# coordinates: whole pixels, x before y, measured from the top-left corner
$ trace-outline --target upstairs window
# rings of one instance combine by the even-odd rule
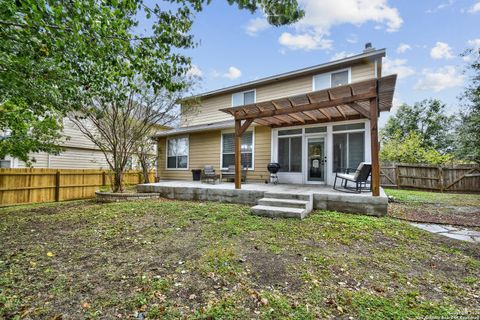
[[[176,138],[171,138],[167,140],[167,169],[188,169],[189,142],[188,137],[178,137]]]
[[[315,91],[334,87],[344,85],[350,83],[349,78],[350,80],[350,69],[334,72],[321,74],[313,77],[313,90]]]
[[[255,90],[249,90],[251,91],[246,91],[233,94],[232,95],[232,107],[239,106],[255,103],[256,99]]]

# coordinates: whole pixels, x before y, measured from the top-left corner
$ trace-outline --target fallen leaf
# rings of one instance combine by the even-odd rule
[[[53,252],[49,251],[48,253],[47,251],[47,256],[50,257],[56,256],[55,255]]]

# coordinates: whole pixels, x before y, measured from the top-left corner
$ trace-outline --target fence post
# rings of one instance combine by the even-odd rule
[[[440,192],[444,193],[444,184],[443,173],[443,169],[440,165],[438,168],[439,178]]]
[[[55,201],[58,202],[60,201],[60,171],[57,171],[55,177]]]
[[[106,186],[106,173],[104,170],[102,173],[102,186]]]
[[[395,177],[397,188],[398,189],[400,189],[400,184],[399,173],[398,164],[395,164],[394,173],[395,171]]]

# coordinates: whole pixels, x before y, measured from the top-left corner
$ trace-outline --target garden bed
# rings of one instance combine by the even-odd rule
[[[95,193],[97,202],[110,202],[131,201],[142,200],[153,199],[157,199],[161,196],[159,193],[145,193],[129,192],[119,193],[109,192],[97,191]]]

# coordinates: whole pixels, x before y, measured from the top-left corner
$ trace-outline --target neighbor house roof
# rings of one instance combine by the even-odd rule
[[[219,130],[223,129],[234,128],[235,124],[234,120],[228,120],[224,121],[208,124],[204,124],[185,127],[179,127],[171,130],[159,132],[152,136],[152,138],[159,138],[168,136],[185,134],[204,131],[215,130]]]
[[[328,62],[284,73],[278,74],[260,79],[247,82],[203,93],[184,99],[185,100],[203,98],[225,93],[249,89],[254,87],[288,79],[317,72],[328,69],[337,68],[343,65],[350,65],[368,59],[373,59],[385,56],[385,48],[376,50],[374,49],[364,51],[363,53],[341,59]]]

